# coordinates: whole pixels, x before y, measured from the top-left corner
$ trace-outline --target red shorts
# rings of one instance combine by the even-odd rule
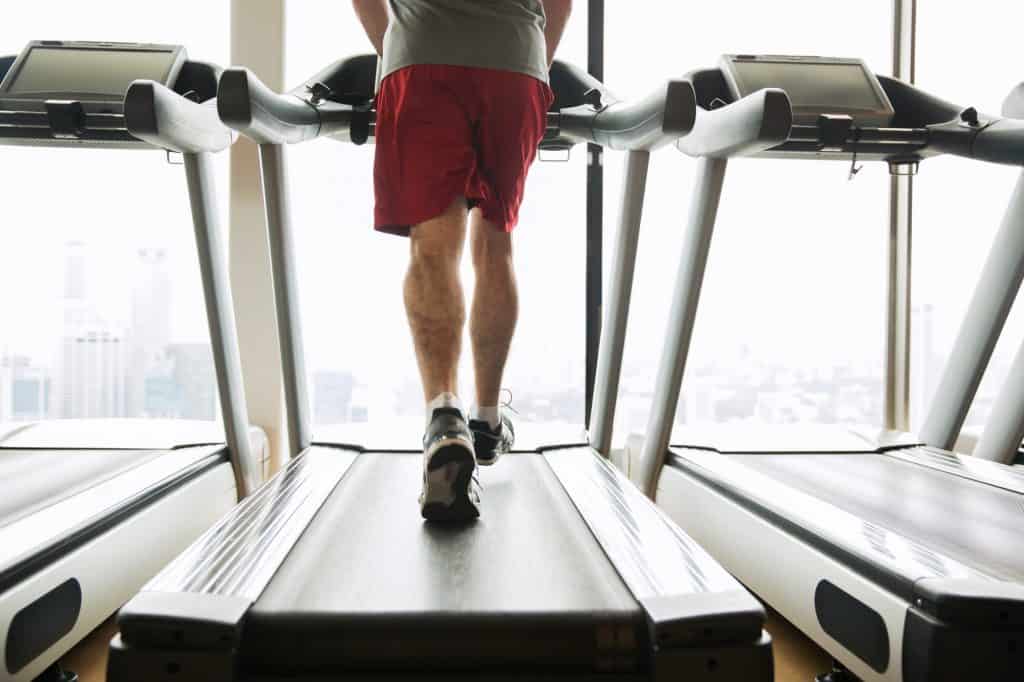
[[[525,179],[546,129],[546,113],[554,98],[547,84],[524,74],[498,70],[442,65],[414,65],[389,74],[382,83],[377,101],[376,142],[374,177],[376,201],[375,229],[408,237],[411,227],[441,215],[457,197],[463,196],[502,231],[509,232],[515,227],[524,192]]]

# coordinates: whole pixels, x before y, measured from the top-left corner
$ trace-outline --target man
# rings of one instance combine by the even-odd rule
[[[500,383],[519,311],[510,235],[517,221],[525,180],[546,126],[546,113],[554,97],[547,83],[548,70],[571,10],[571,0],[353,0],[354,9],[382,60],[382,79],[377,102],[375,181],[375,229],[410,237],[411,257],[404,285],[404,299],[427,404],[427,425],[424,437],[424,485],[420,500],[422,516],[429,520],[469,520],[479,516],[480,493],[475,464],[488,465],[510,449],[514,435],[510,419],[499,410]],[[458,267],[468,229],[476,282],[469,323],[476,382],[476,405],[467,425],[457,394],[457,371],[466,312]]]

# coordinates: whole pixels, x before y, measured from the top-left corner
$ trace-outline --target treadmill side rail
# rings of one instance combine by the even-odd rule
[[[235,654],[246,614],[317,512],[357,457],[355,452],[312,449],[293,459],[276,476],[242,502],[169,565],[118,613],[120,635],[111,643],[108,673],[110,680],[149,679],[233,679]]]
[[[277,475],[212,528],[146,586],[148,592],[187,592],[242,597],[252,601],[258,598],[299,537],[356,458],[356,452],[313,448],[291,461]]]
[[[916,447],[911,449],[901,449],[886,451],[886,455],[914,464],[957,476],[975,482],[999,488],[1015,494],[1024,495],[1024,470],[988,460],[929,447]]]
[[[589,447],[551,451],[544,454],[554,473],[612,563],[646,614],[653,660],[654,679],[679,679],[684,671],[690,675],[704,674],[719,679],[770,679],[772,668],[770,640],[762,630],[766,615],[759,602],[634,486],[623,474]],[[728,650],[729,669],[736,665],[736,677],[721,677],[723,660],[712,652]]]
[[[354,451],[315,448],[291,460],[284,469],[209,530],[154,579],[119,612],[120,635],[110,647],[109,679],[230,679],[245,616],[317,512],[357,457]],[[167,676],[173,670],[189,674]]]

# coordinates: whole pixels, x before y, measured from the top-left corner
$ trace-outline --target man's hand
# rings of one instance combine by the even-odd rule
[[[378,55],[383,57],[383,42],[385,33],[389,23],[387,0],[352,0],[353,7],[366,33]]]
[[[568,20],[571,13],[572,0],[541,0],[545,10],[546,18],[545,39],[546,37],[548,66],[552,64],[556,51],[561,40]]]

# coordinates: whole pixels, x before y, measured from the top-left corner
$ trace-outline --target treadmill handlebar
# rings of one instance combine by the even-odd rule
[[[890,77],[878,76],[879,81],[893,105],[896,114],[888,126],[859,126],[850,116],[828,116],[824,109],[817,123],[795,123],[790,102],[783,89],[765,89],[735,100],[720,68],[692,71],[686,78],[695,91],[697,103],[696,123],[692,132],[676,142],[677,148],[692,156],[715,158],[766,154],[772,156],[794,154],[813,158],[830,154],[851,155],[896,163],[913,162],[940,152],[993,163],[1022,166],[1024,162],[1024,119],[1024,97],[1024,84],[1017,87],[1004,102],[1003,118],[983,114],[972,108],[964,108],[936,97],[912,85]]]
[[[1005,165],[1024,166],[1024,120],[1009,118],[1002,118],[982,122],[979,126],[971,126],[958,119],[942,125],[929,128],[932,146],[941,151],[978,160]]]
[[[219,152],[231,146],[238,135],[221,122],[213,99],[203,103],[195,102],[155,81],[147,80],[136,80],[129,87],[124,100],[125,127],[133,136],[157,147],[176,152],[189,153]]]
[[[557,115],[559,133],[571,139],[595,143],[610,149],[634,151],[655,149],[670,143],[691,131],[695,123],[696,111],[696,96],[691,83],[681,80],[671,80],[658,90],[645,98],[634,102],[615,101],[605,105],[585,104],[561,110]]]
[[[694,157],[723,158],[756,154],[777,146],[787,140],[791,133],[793,116],[790,101],[785,92],[779,89],[765,89],[753,93],[737,101],[712,109],[697,107],[695,125],[690,135],[680,138],[675,144],[679,150]]]
[[[376,59],[373,55],[360,55],[336,61],[289,94],[277,94],[246,68],[230,68],[221,75],[217,100],[221,120],[228,126],[261,144],[292,144],[323,136],[347,139],[358,144],[366,142],[374,134],[373,87]],[[644,99],[631,103],[622,102],[601,83],[576,67],[557,60],[551,69],[551,83],[557,99],[548,116],[548,128],[542,148],[566,148],[580,142],[592,142],[612,149],[629,150],[650,150],[670,143],[692,130],[696,115],[696,97],[692,84],[684,80],[669,81],[660,89]]]
[[[292,144],[324,135],[331,135],[347,131],[353,120],[353,106],[331,102],[320,102],[315,104],[294,94],[278,94],[261,81],[250,71],[244,68],[230,68],[221,75],[217,101],[217,109],[224,124],[261,144]]]
[[[1024,119],[1024,83],[1020,83],[1014,88],[1004,101],[1001,112],[1003,116],[1009,118]]]

